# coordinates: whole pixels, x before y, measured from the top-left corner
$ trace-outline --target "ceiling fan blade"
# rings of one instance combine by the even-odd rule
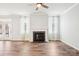
[[[38,7],[35,9],[38,10]]]
[[[44,8],[48,8],[49,7],[43,4],[41,4]]]

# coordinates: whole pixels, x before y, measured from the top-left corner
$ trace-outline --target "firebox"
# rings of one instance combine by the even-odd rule
[[[34,31],[33,34],[33,42],[45,42],[45,31]]]

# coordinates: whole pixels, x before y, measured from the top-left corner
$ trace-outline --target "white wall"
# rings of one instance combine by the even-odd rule
[[[33,41],[33,31],[45,31],[46,33],[45,39],[47,39],[44,41],[48,41],[47,37],[48,27],[48,15],[42,12],[39,12],[31,14],[30,20],[30,24],[31,36],[31,41]]]
[[[65,13],[66,14],[61,15],[61,35],[62,41],[77,49],[79,49],[79,5],[76,5],[76,6],[72,8],[72,9]]]

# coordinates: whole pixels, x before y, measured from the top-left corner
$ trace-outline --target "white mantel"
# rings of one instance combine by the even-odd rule
[[[48,33],[47,35],[48,31],[48,15],[45,13],[41,12],[37,12],[32,14],[31,13],[30,20],[30,28],[31,36],[31,40],[29,41],[33,41],[33,31],[45,31],[45,41],[48,42],[48,38],[47,40],[48,36]]]

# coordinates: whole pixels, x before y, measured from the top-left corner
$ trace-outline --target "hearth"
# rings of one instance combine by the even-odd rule
[[[34,31],[33,34],[33,42],[45,42],[45,31]]]

